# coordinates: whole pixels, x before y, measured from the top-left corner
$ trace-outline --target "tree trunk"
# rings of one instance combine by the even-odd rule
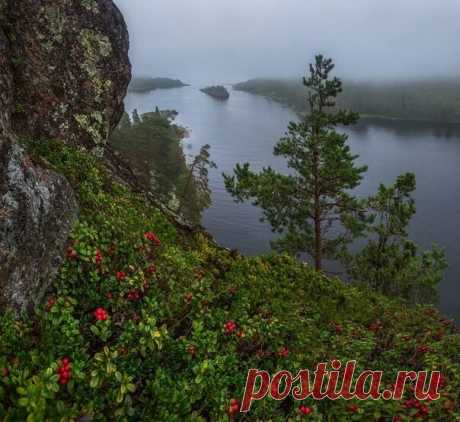
[[[194,161],[190,169],[190,173],[189,173],[185,187],[179,203],[179,207],[177,211],[177,214],[181,214],[190,185],[193,178],[193,173],[195,168],[196,162]]]
[[[320,206],[319,165],[319,152],[315,150],[314,155],[314,185],[315,183],[314,192],[314,220],[315,238],[314,253],[315,267],[316,271],[322,271],[322,247],[321,224],[321,210]]]
[[[315,267],[316,271],[321,271],[322,269],[322,252],[321,243],[322,243],[321,236],[321,227],[319,211],[319,207],[315,207],[315,217],[314,221],[315,229]]]

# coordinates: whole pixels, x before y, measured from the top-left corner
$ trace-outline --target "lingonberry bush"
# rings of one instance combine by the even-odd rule
[[[0,417],[10,421],[75,420],[156,420],[160,421],[289,420],[355,420],[408,421],[415,417],[428,420],[452,421],[459,417],[460,338],[453,323],[428,306],[409,307],[361,287],[347,286],[335,279],[329,279],[287,256],[243,257],[216,246],[201,233],[184,233],[141,196],[112,181],[105,169],[94,157],[58,142],[27,141],[30,156],[66,175],[78,194],[81,212],[68,246],[67,257],[44,304],[32,314],[17,318],[7,312],[0,319]],[[368,369],[384,371],[385,384],[392,384],[398,370],[440,370],[443,374],[440,400],[421,403],[414,400],[409,387],[402,401],[313,401],[308,399],[303,402],[266,400],[253,404],[250,413],[242,415],[239,411],[248,369],[257,368],[274,373],[285,368],[293,373],[333,359],[357,361],[357,371]]]

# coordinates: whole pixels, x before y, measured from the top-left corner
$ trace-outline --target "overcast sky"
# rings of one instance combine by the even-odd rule
[[[320,52],[333,58],[337,65],[337,74],[343,77],[359,79],[423,77],[445,75],[460,75],[460,0],[115,0],[127,19],[131,40],[131,57],[135,74],[176,77],[188,82],[235,82],[258,76],[301,76],[314,54]]]

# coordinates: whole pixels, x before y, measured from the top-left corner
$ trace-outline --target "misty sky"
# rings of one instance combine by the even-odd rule
[[[115,0],[127,19],[131,40],[131,58],[136,75],[177,77],[187,82],[204,82],[215,83],[236,82],[260,76],[300,77],[315,53],[320,52],[333,58],[337,65],[337,74],[342,77],[357,79],[387,79],[449,75],[460,76],[460,0]]]

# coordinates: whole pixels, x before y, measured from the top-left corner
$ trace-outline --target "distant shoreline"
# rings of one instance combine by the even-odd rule
[[[456,126],[460,127],[460,121],[444,121],[424,119],[410,118],[405,118],[393,116],[381,115],[375,114],[359,113],[360,120],[378,120],[399,122],[428,123],[436,125],[443,125]],[[301,119],[306,112],[299,109],[288,102],[278,98],[271,96],[267,94],[256,93],[248,91],[242,90],[238,90],[252,95],[256,95],[267,99],[290,109]]]
[[[380,120],[400,122],[405,122],[424,123],[428,123],[438,125],[460,126],[460,121],[448,121],[434,120],[418,118],[406,118],[394,116],[373,114],[363,113],[359,113],[360,119],[363,120]],[[249,94],[260,96],[284,106],[290,109],[295,112],[298,117],[302,118],[306,111],[302,111],[288,102],[283,100],[276,97],[273,97],[268,94],[255,93],[250,91],[240,90]]]
[[[420,122],[436,124],[460,125],[460,81],[421,81],[409,83],[405,85],[395,84],[379,85],[367,83],[344,83],[344,91],[339,107],[358,111],[362,119],[370,119],[405,122]],[[234,90],[241,91],[261,96],[288,107],[301,116],[306,112],[305,101],[305,93],[301,84],[294,80],[272,79],[253,79],[248,81],[232,85]]]
[[[132,79],[130,83],[128,88],[128,92],[133,93],[148,93],[154,91],[158,89],[168,89],[184,87],[189,86],[189,85],[182,82],[181,80],[161,77],[153,78],[143,78],[137,77]]]

